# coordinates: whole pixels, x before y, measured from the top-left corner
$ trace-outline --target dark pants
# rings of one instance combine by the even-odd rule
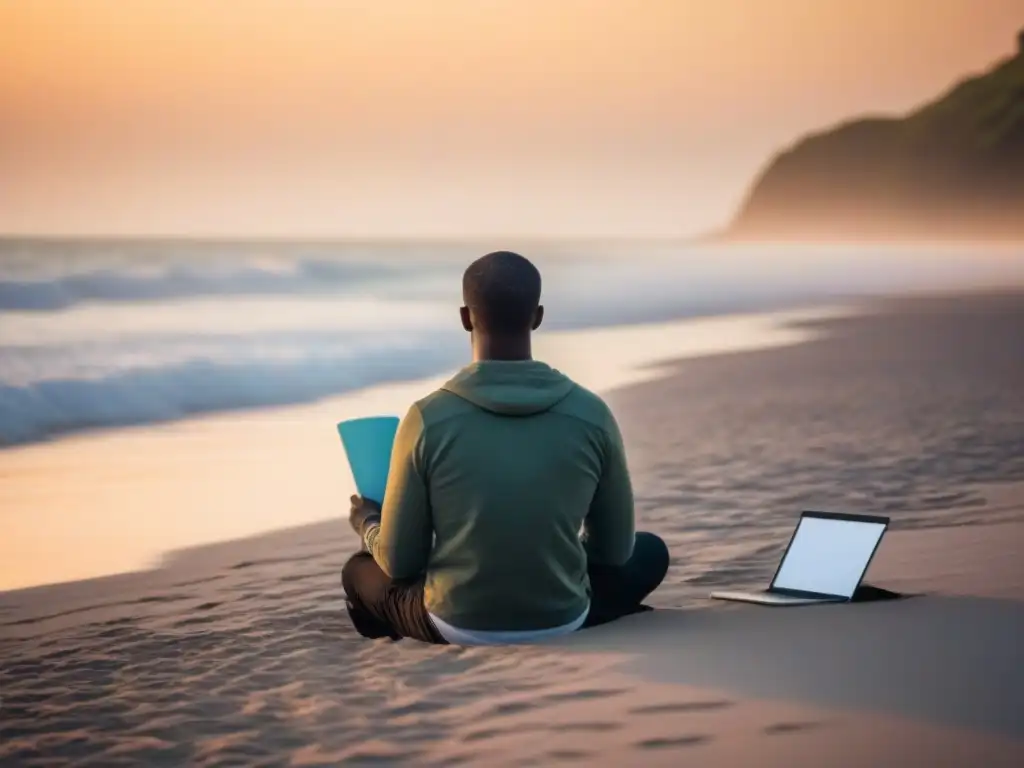
[[[430,620],[424,604],[424,582],[422,577],[411,581],[393,581],[385,575],[369,553],[361,552],[351,557],[342,570],[342,584],[345,590],[348,613],[356,630],[364,637],[373,638],[388,637],[395,640],[405,637],[438,644],[446,643]],[[610,622],[627,615],[648,610],[641,602],[662,583],[669,565],[669,552],[663,541],[655,534],[640,532],[636,536],[633,554],[623,566],[590,565],[588,569],[591,586],[591,606],[584,627],[591,627]]]

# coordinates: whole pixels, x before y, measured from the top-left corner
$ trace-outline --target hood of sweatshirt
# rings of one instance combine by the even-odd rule
[[[562,373],[539,361],[528,360],[524,361],[487,361],[475,362],[466,366],[441,388],[484,410],[505,416],[531,416],[549,410],[566,397],[575,387],[574,382]]]

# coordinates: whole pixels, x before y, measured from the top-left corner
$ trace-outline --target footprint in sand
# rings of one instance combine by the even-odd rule
[[[569,723],[554,725],[550,726],[550,730],[563,733],[568,732],[600,733],[618,729],[624,726],[622,723],[614,722],[581,722],[577,723]]]
[[[629,710],[630,714],[639,715],[706,712],[716,711],[734,706],[734,702],[726,700],[708,700],[710,701],[680,702],[659,704],[637,707]]]
[[[672,748],[696,746],[707,743],[713,740],[713,736],[697,734],[678,737],[662,738],[657,738],[640,741],[635,744],[637,748],[650,750],[657,749],[668,749]]]
[[[626,693],[626,689],[608,688],[610,689],[584,689],[572,691],[553,693],[542,697],[543,702],[549,704],[586,700],[608,698]]]
[[[530,701],[514,701],[496,704],[486,716],[495,716],[516,714],[535,709],[540,705],[538,703]]]
[[[172,588],[179,588],[189,586],[199,585],[216,581],[226,578],[226,575],[220,574],[210,576],[176,583],[171,585]]]
[[[823,721],[808,721],[806,722],[782,722],[770,725],[764,728],[763,732],[768,735],[775,735],[800,732],[819,728],[828,724]]]
[[[545,725],[541,723],[528,723],[509,726],[479,729],[466,734],[462,739],[463,742],[475,742],[498,737],[510,734],[521,735],[545,730]]]

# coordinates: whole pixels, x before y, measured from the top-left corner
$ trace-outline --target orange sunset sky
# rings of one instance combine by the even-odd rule
[[[1024,25],[1023,0],[199,0],[0,0],[0,233],[387,237],[560,236],[675,236],[716,228],[730,216],[753,176],[773,151],[805,132],[866,111],[906,110],[1013,50],[1016,32]]]

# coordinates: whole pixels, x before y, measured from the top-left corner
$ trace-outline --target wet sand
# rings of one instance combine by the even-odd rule
[[[668,376],[631,385],[610,396],[625,432],[636,484],[640,525],[664,536],[675,554],[666,583],[650,600],[660,610],[537,647],[463,649],[360,640],[345,623],[337,574],[356,539],[341,519],[177,553],[161,569],[0,594],[0,764],[327,765],[583,764],[608,765],[1018,765],[1024,758],[1024,572],[1019,563],[1024,523],[1024,297],[1008,295],[898,300],[865,317],[826,322],[819,338],[798,345],[681,361]],[[882,512],[895,521],[868,573],[871,583],[919,595],[903,601],[778,609],[711,602],[706,596],[715,586],[756,587],[767,581],[797,514],[804,507]]]

